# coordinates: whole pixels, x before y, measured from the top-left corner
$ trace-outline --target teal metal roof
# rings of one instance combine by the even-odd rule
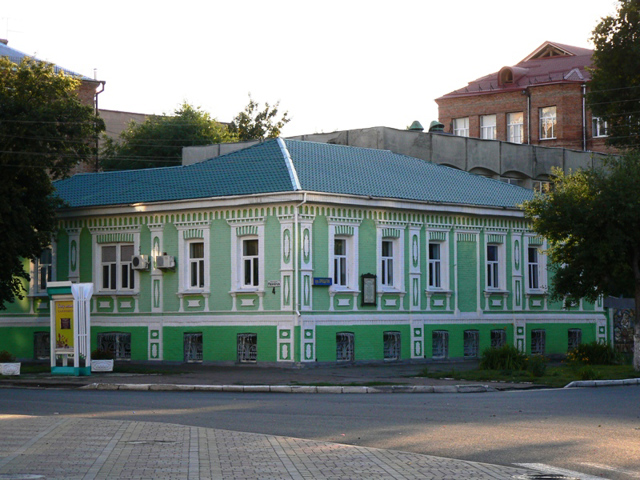
[[[534,196],[530,190],[388,151],[291,140],[273,139],[251,147],[188,166],[85,174],[80,174],[54,183],[58,195],[71,207],[86,207],[129,204],[294,191],[298,189],[293,178],[298,177],[301,190],[442,203],[505,207],[514,207]]]

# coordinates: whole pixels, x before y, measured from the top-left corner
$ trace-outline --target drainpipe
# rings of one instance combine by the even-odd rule
[[[104,91],[105,81],[100,81],[99,90],[96,90],[95,95],[94,107],[96,116],[99,116],[98,99],[98,95]],[[95,172],[99,172],[99,153],[98,155],[99,147],[99,137],[96,133],[96,138],[95,142],[96,148],[96,153]],[[95,77],[95,72],[94,75]]]
[[[296,324],[301,315],[300,310],[300,304],[298,296],[298,285],[299,281],[298,274],[299,251],[300,247],[299,242],[299,233],[298,214],[299,208],[307,202],[307,192],[303,192],[303,201],[296,205],[294,211],[294,286],[294,294],[296,313]]]
[[[530,144],[531,130],[531,117],[530,113],[531,107],[531,96],[530,91],[528,87],[527,87],[523,90],[522,94],[527,96],[527,144]]]
[[[582,147],[583,151],[587,151],[586,144],[586,84],[581,84],[582,94]]]

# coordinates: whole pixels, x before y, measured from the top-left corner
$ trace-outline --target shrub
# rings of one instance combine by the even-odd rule
[[[535,377],[541,377],[545,374],[547,365],[547,358],[541,355],[531,355],[527,360],[527,370]]]
[[[593,367],[589,365],[584,365],[578,372],[578,377],[582,380],[595,380],[599,378],[599,375],[597,371],[593,369]]]
[[[481,369],[490,370],[524,370],[526,366],[526,356],[515,347],[511,345],[504,345],[501,347],[492,347],[484,350],[482,353],[479,365]]]
[[[621,364],[623,361],[621,354],[614,349],[610,344],[594,342],[581,344],[567,354],[566,360],[569,365],[610,365]]]
[[[114,355],[113,353],[106,350],[99,349],[95,349],[97,350],[92,351],[91,356],[92,360],[112,360],[114,359]]]
[[[5,350],[1,350],[3,351],[0,351],[0,363],[11,363],[15,362],[16,359],[14,355],[9,352]]]

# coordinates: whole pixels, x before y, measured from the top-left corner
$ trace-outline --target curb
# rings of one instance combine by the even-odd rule
[[[245,393],[279,393],[332,394],[364,394],[387,393],[480,393],[497,391],[496,389],[487,385],[457,385],[435,386],[377,386],[373,387],[361,386],[302,386],[280,385],[199,385],[153,384],[119,384],[94,383],[79,387],[84,390],[100,390],[111,391],[115,390],[132,391],[199,391]]]
[[[592,387],[619,386],[640,385],[640,378],[635,378],[633,379],[609,380],[574,381],[570,383],[563,388],[579,388]]]

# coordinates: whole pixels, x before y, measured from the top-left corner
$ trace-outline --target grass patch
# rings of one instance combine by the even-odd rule
[[[531,372],[523,370],[495,370],[481,369],[461,371],[452,370],[446,371],[430,371],[426,367],[419,376],[441,379],[448,378],[471,381],[489,381],[519,383],[530,383],[538,385],[559,388],[563,387],[573,381],[583,380],[584,372],[569,365],[563,364],[554,366],[549,365],[542,376],[534,376]],[[592,365],[586,375],[592,376],[592,371],[596,378],[588,378],[586,379],[611,380],[634,378],[640,378],[640,372],[635,371],[631,365]]]

